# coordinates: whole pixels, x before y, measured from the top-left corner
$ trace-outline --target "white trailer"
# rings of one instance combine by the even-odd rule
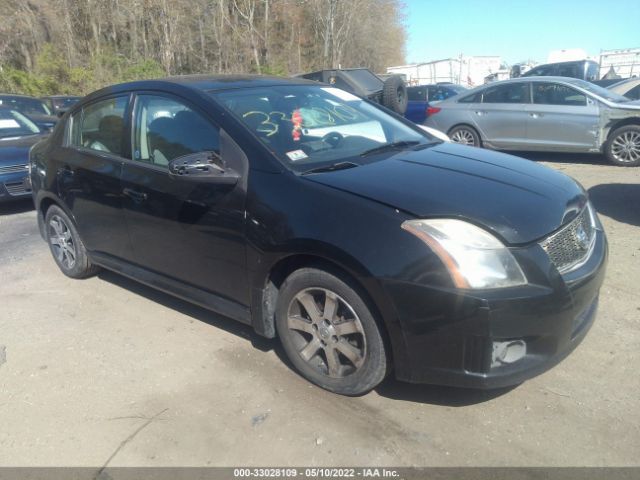
[[[611,69],[622,78],[626,78],[634,76],[640,76],[640,48],[633,48],[629,49],[607,50],[602,50],[600,54],[600,78],[604,77]]]
[[[397,66],[387,67],[387,73],[403,75],[408,85],[419,85],[434,84],[440,82],[449,82],[472,87],[482,85],[486,76],[499,72],[501,65],[501,58],[497,56],[460,56],[462,57],[444,59],[428,62]]]

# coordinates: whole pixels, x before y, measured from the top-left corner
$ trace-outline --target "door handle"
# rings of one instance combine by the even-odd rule
[[[544,116],[542,113],[530,113],[529,115],[533,118],[540,118]]]
[[[124,187],[123,192],[124,195],[129,197],[136,202],[141,202],[147,200],[147,196],[148,197],[146,193],[137,191],[129,188],[125,188]]]
[[[478,116],[482,116],[487,114],[487,112],[485,111],[475,111],[475,112]]]
[[[67,175],[65,176],[70,176],[74,175],[75,171],[70,165],[66,164],[58,171],[62,174]]]

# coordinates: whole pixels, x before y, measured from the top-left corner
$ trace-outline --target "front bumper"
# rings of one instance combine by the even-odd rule
[[[28,175],[25,168],[25,171],[6,174],[0,174],[0,202],[4,202],[14,200],[23,199],[31,196],[32,191]]]
[[[464,292],[438,289],[390,280],[383,282],[397,310],[402,334],[402,342],[394,342],[394,359],[397,377],[404,381],[479,388],[497,388],[520,383],[552,367],[572,352],[585,336],[595,319],[599,292],[604,276],[607,259],[607,241],[603,232],[598,231],[593,253],[584,265],[563,277],[549,263],[543,251],[534,247],[523,254],[529,263],[539,266],[537,278],[546,277],[546,281],[521,287],[481,292]],[[495,345],[512,341],[525,342],[526,354],[513,363],[496,362],[494,351]]]

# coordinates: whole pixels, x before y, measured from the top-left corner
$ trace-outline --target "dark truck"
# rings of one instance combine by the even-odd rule
[[[384,80],[366,68],[350,68],[348,69],[338,69],[324,70],[298,75],[298,77],[329,84],[363,98],[367,98],[380,104],[400,115],[404,115],[408,101],[406,85],[401,75],[391,75]]]

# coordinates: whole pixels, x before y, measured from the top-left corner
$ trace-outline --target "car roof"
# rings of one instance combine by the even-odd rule
[[[39,98],[27,95],[20,94],[6,93],[0,93],[0,97],[6,97],[25,98],[39,100],[41,100]]]
[[[318,85],[319,82],[300,78],[259,75],[210,75],[190,75],[174,76],[158,79],[134,81],[110,86],[92,93],[84,98],[88,100],[105,94],[125,92],[133,90],[158,89],[186,88],[207,92],[242,88],[261,87],[307,85]]]
[[[47,96],[43,96],[39,98],[43,98],[52,99],[61,98],[82,98],[81,96],[77,95],[49,95]]]

